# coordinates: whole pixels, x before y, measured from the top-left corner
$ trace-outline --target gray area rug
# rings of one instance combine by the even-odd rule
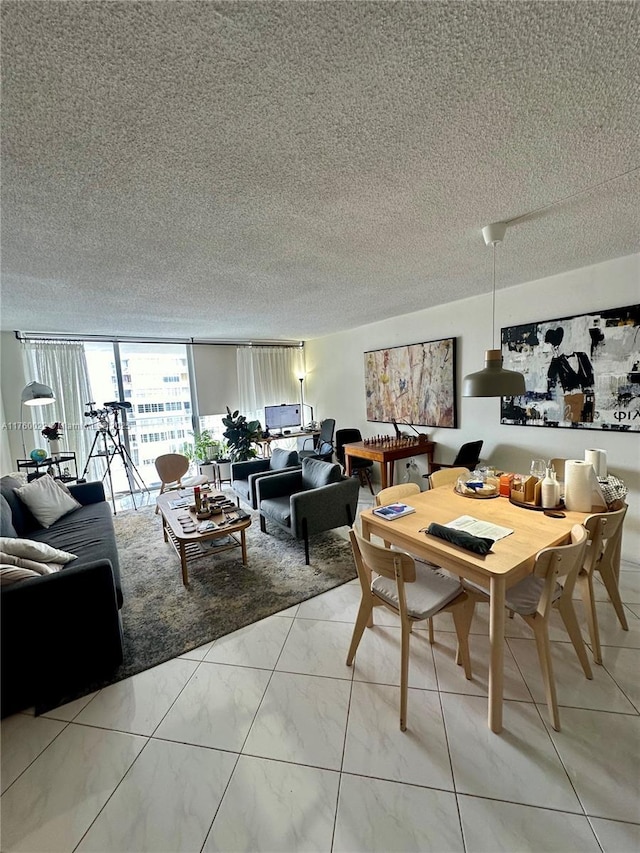
[[[154,514],[154,505],[136,510],[119,511],[114,519],[119,553],[124,599],[122,614],[124,633],[124,662],[108,683],[116,682],[349,581],[357,576],[349,543],[335,531],[313,536],[310,549],[311,566],[304,565],[304,543],[268,526],[269,534],[260,533],[258,513],[252,513],[252,524],[247,530],[248,566],[242,566],[240,548],[206,556],[189,565],[189,588],[183,587],[179,559],[170,545],[164,542],[160,515]],[[106,685],[92,684],[91,689]]]

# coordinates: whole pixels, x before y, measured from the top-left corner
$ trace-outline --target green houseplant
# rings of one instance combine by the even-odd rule
[[[185,443],[183,450],[185,456],[191,461],[195,461],[204,464],[208,464],[217,459],[221,455],[222,449],[222,442],[213,438],[208,430],[205,429],[196,434],[192,433],[194,437],[193,444]]]
[[[251,459],[257,455],[257,449],[253,446],[262,436],[262,428],[260,422],[256,420],[248,421],[244,415],[240,415],[238,410],[232,412],[227,406],[227,416],[222,419],[223,424],[226,428],[223,434],[228,443],[231,459],[235,462]]]

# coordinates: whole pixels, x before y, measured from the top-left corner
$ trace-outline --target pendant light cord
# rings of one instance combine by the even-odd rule
[[[496,349],[495,320],[495,311],[496,289],[496,242],[492,242],[493,256],[493,282],[492,305],[492,339],[493,349]]]

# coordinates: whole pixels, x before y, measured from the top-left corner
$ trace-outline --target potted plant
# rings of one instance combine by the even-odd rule
[[[245,461],[258,455],[254,444],[262,438],[262,428],[260,422],[256,420],[248,421],[244,415],[240,415],[238,410],[232,412],[227,406],[227,416],[222,419],[223,424],[226,428],[222,435],[227,440],[232,461]]]
[[[209,476],[211,480],[214,480],[214,464],[220,456],[221,450],[222,442],[213,438],[209,430],[204,429],[198,433],[191,433],[194,438],[193,444],[185,443],[183,447],[183,453],[192,463],[196,463],[200,473]]]
[[[59,422],[55,422],[52,426],[45,426],[41,433],[48,441],[50,445],[50,455],[53,460],[57,459],[60,454],[60,444],[59,440],[63,432],[63,424]]]

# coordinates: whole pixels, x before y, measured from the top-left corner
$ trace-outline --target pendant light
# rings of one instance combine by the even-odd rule
[[[21,406],[43,406],[51,404],[55,402],[55,398],[53,390],[47,385],[36,381],[30,381],[23,389],[21,393]],[[24,422],[21,422],[21,434],[23,453],[23,458],[26,458],[26,450],[24,434]]]
[[[502,356],[501,349],[495,349],[495,335],[496,245],[503,240],[507,226],[503,221],[483,227],[482,231],[486,246],[492,246],[493,252],[493,279],[492,302],[493,349],[485,351],[485,367],[481,370],[464,377],[463,382],[462,396],[469,397],[499,397],[524,395],[526,389],[524,377],[521,373],[507,370],[502,367]]]

